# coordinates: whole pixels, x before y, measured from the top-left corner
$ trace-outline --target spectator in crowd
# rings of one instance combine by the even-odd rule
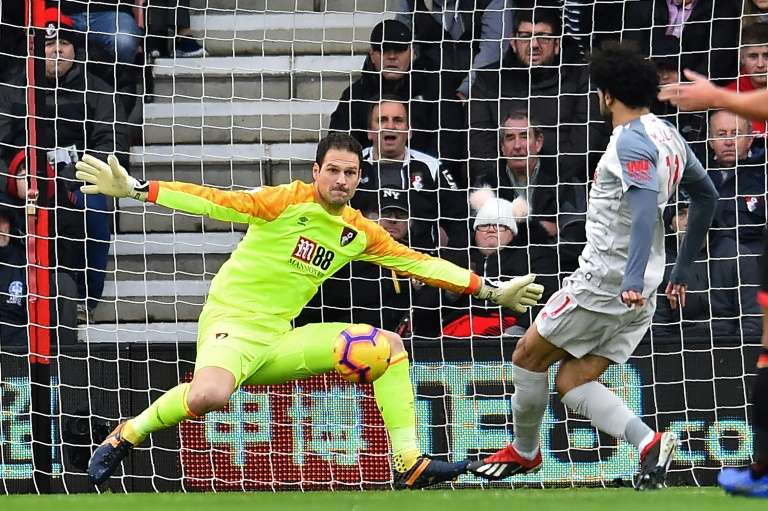
[[[746,92],[766,88],[768,77],[768,24],[762,23],[748,25],[742,32],[740,52],[740,65],[739,78],[727,85],[727,89],[741,92]],[[765,137],[766,129],[766,121],[752,120],[752,131]]]
[[[729,318],[736,327],[740,320],[742,331],[759,332],[761,310],[756,300],[756,291],[759,281],[758,257],[761,253],[766,222],[765,158],[751,159],[749,150],[753,139],[750,122],[727,111],[717,111],[710,116],[710,145],[713,155],[709,163],[709,173],[720,195],[712,231],[710,231],[711,281],[712,288],[719,291],[711,295],[713,318]]]
[[[371,107],[383,96],[394,96],[405,102],[409,102],[412,134],[410,142],[412,148],[435,156],[437,151],[435,132],[438,128],[438,113],[439,75],[427,71],[422,60],[413,56],[411,30],[396,20],[385,20],[374,27],[371,36],[371,47],[363,67],[361,77],[345,90],[336,109],[331,117],[329,129],[339,131],[347,131],[360,142],[363,148],[371,144],[368,133]]]
[[[352,321],[373,324],[381,324],[383,328],[397,332],[401,335],[415,335],[423,337],[438,337],[440,330],[440,311],[427,301],[429,296],[440,292],[435,288],[425,287],[422,283],[370,263],[358,261],[351,264],[352,280],[351,290]],[[371,218],[378,217],[379,223],[395,240],[408,245],[411,224],[407,192],[402,190],[382,189],[379,193],[379,216],[374,210],[366,213]]]
[[[51,265],[51,271],[59,275],[67,275],[67,282],[71,282],[74,291],[66,296],[84,298],[86,294],[85,259],[86,248],[85,235],[86,229],[82,195],[71,188],[75,177],[70,166],[59,166],[58,175],[51,163],[46,163],[46,172],[44,176],[45,199],[38,203],[48,205],[56,204],[50,223],[48,235],[55,240],[55,244],[50,244],[49,260]],[[7,179],[0,180],[0,190],[6,190],[12,204],[25,202],[35,208],[40,198],[39,191],[28,187],[25,151],[20,150],[10,162]],[[79,322],[86,322],[87,310],[86,304],[79,299],[76,305]],[[100,278],[103,286],[103,273],[94,277]],[[0,192],[0,197],[4,197],[6,192]]]
[[[544,133],[544,144],[541,154],[552,155],[568,153],[560,170],[560,180],[586,182],[590,171],[598,161],[588,163],[587,155],[589,150],[596,159],[606,146],[609,132],[600,115],[596,95],[588,102],[589,84],[587,68],[583,65],[560,64],[561,9],[538,8],[532,11],[523,11],[516,15],[513,38],[503,60],[501,72],[480,72],[474,86],[469,107],[470,141],[470,169],[471,183],[478,176],[488,175],[496,171],[499,149],[498,130],[501,125],[500,113],[519,110],[535,113]],[[589,119],[600,119],[596,122],[588,124]]]
[[[414,219],[410,240],[412,248],[429,249],[438,246],[466,247],[465,223],[467,216],[465,191],[460,190],[452,174],[438,159],[408,147],[409,129],[409,104],[394,96],[384,96],[380,102],[374,105],[369,115],[370,123],[369,138],[372,145],[364,150],[360,184],[351,204],[362,211],[375,211],[378,200],[378,189],[385,188],[407,191],[411,214]]]
[[[473,227],[473,243],[469,251],[469,261],[466,260],[466,252],[462,251],[460,256],[455,262],[468,267],[481,276],[491,281],[502,280],[509,276],[537,272],[537,279],[545,288],[544,302],[557,287],[557,270],[554,250],[550,247],[534,247],[526,248],[514,246],[514,239],[518,232],[518,223],[512,202],[503,199],[489,198],[478,210]],[[531,311],[522,316],[487,302],[443,291],[443,335],[463,338],[475,336],[496,336],[504,334],[521,335],[530,324]]]
[[[414,40],[418,41],[424,57],[432,63],[432,69],[440,70],[442,75],[442,97],[452,99],[468,99],[471,86],[473,70],[494,66],[498,67],[504,42],[509,37],[512,24],[512,10],[505,8],[505,0],[434,0],[430,1],[416,0],[401,0],[395,11],[399,13],[396,18],[413,29]]]
[[[670,337],[678,336],[682,333],[686,336],[709,336],[711,331],[709,327],[710,311],[710,292],[717,292],[710,289],[707,247],[703,245],[695,261],[690,267],[685,306],[672,309],[664,292],[678,254],[678,250],[687,229],[689,204],[685,195],[681,192],[677,203],[668,205],[664,213],[666,233],[665,238],[666,261],[665,274],[659,291],[656,311],[653,320],[653,334]],[[723,322],[716,319],[712,324],[712,330],[727,333],[728,329]]]
[[[25,3],[16,1],[3,1],[0,10],[0,40],[3,46],[0,56],[0,83],[5,82],[16,72],[23,72],[20,68],[24,66],[24,59],[26,55],[28,42],[25,26]]]
[[[88,261],[87,294],[85,280],[77,279],[81,295],[89,298],[89,306],[92,310],[102,293],[112,218],[105,197],[98,195],[85,198],[76,190],[76,185],[55,192],[62,182],[73,178],[74,164],[83,152],[107,154],[114,152],[125,153],[128,147],[128,138],[124,124],[125,114],[106,83],[86,71],[83,65],[74,60],[75,51],[83,42],[82,35],[72,29],[69,18],[61,15],[61,26],[55,25],[58,14],[47,23],[46,42],[46,79],[43,102],[39,107],[38,128],[41,135],[37,143],[47,150],[51,175],[60,178],[41,197],[42,201],[56,200],[58,221],[51,223],[53,229],[58,225],[70,225],[71,240],[57,239],[58,246],[66,241],[77,243],[83,241],[82,225],[86,226]],[[0,174],[9,172],[9,164],[13,163],[11,173],[17,172],[24,167],[27,107],[24,75],[18,75],[9,86],[0,87]],[[66,258],[80,258],[83,262],[70,268],[83,268],[84,260],[82,250],[59,249],[56,261],[61,265]],[[0,179],[0,192],[9,184]],[[81,219],[83,208],[87,208],[86,222]],[[65,201],[74,200],[77,210]]]
[[[88,48],[98,51],[105,61],[132,64],[142,43],[143,33],[136,18],[136,14],[143,18],[143,10],[144,0],[125,1],[121,0],[100,0],[96,2],[85,0],[58,0],[58,8],[61,14],[71,18],[75,30],[84,34],[88,33]]]
[[[688,68],[716,79],[733,79],[736,75],[736,57],[734,48],[738,47],[740,7],[739,2],[708,0],[648,0],[628,2],[624,3],[624,15],[613,19],[614,24],[610,29],[622,32],[623,40],[637,41],[640,50],[649,55],[657,54],[655,50],[665,36],[672,36],[680,40],[682,68]]]
[[[146,52],[153,58],[173,56],[180,58],[206,57],[208,53],[194,37],[190,25],[190,0],[152,0],[147,7],[147,29],[148,35]],[[172,40],[171,51],[169,51],[168,39]],[[169,39],[169,32],[173,37]]]
[[[24,235],[21,217],[22,203],[0,192],[0,346],[23,345],[27,344],[26,277],[26,250],[23,243]]]
[[[749,161],[752,157],[750,149],[754,139],[751,123],[735,114],[722,110],[711,112],[709,119],[709,127],[708,136],[709,149],[708,168],[713,181],[717,187],[729,176],[733,175],[733,169],[739,164],[743,164]]]
[[[486,186],[495,191],[499,198],[512,201],[519,197],[525,204],[525,209],[529,210],[525,223],[518,226],[519,234],[518,243],[524,245],[531,243],[545,243],[553,241],[557,236],[557,187],[558,183],[557,162],[556,157],[542,157],[540,153],[544,145],[545,136],[541,128],[530,123],[528,113],[524,111],[512,111],[506,115],[499,131],[499,141],[501,156],[497,168],[490,175],[478,176],[475,184],[480,187]]]
[[[25,236],[24,221],[24,203],[4,193],[0,193],[0,349],[12,346],[26,346],[28,342],[27,331],[28,325],[27,302],[28,291],[27,286],[27,253],[24,243]],[[58,342],[70,344],[76,342],[75,302],[72,298],[76,295],[75,285],[69,276],[53,271],[51,277],[50,296],[59,298],[51,301],[51,325],[58,334]],[[57,338],[54,335],[53,344]]]
[[[87,33],[87,42],[81,48],[85,53],[88,70],[113,86],[118,93],[118,98],[126,112],[130,113],[136,104],[138,83],[143,73],[143,65],[135,65],[139,49],[143,41],[143,21],[145,0],[100,0],[96,1],[80,0],[58,0],[58,11],[70,19],[74,29],[84,35]]]
[[[741,20],[742,28],[757,23],[768,23],[768,0],[743,0],[743,15]]]
[[[707,124],[707,116],[702,113],[678,112],[677,108],[669,102],[663,102],[655,99],[651,107],[652,113],[675,125],[694,151],[698,158],[703,161],[706,159]],[[680,40],[673,36],[664,35],[660,37],[653,51],[651,58],[657,66],[660,86],[680,83]]]

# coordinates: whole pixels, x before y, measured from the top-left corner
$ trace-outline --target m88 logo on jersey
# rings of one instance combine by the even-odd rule
[[[327,249],[313,240],[301,236],[298,240],[291,257],[318,267],[326,271],[330,266],[335,256],[333,251]]]

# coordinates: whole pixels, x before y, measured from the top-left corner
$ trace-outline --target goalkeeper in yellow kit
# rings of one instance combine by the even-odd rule
[[[245,191],[225,191],[187,183],[151,181],[141,182],[129,176],[112,155],[106,163],[87,155],[77,165],[77,178],[87,182],[81,189],[84,193],[100,193],[116,197],[130,197],[221,220],[250,224],[246,235],[213,280],[198,326],[197,355],[193,380],[170,389],[138,416],[118,425],[93,454],[87,471],[94,485],[106,481],[134,446],[140,444],[149,434],[226,406],[231,394],[242,384],[277,384],[333,371],[332,345],[339,334],[353,325],[341,323],[312,324],[292,330],[291,323],[325,280],[351,260],[370,261],[450,291],[471,294],[521,312],[538,301],[543,291],[531,275],[515,278],[496,287],[481,280],[476,274],[446,261],[417,252],[394,241],[386,231],[347,205],[360,182],[361,145],[350,136],[333,132],[319,143],[313,170],[313,185],[295,181],[291,184]],[[393,447],[394,482],[395,488],[421,488],[454,478],[465,471],[467,462],[447,463],[423,456],[417,443],[413,392],[409,377],[408,355],[398,334],[383,332],[390,342],[390,365],[384,374],[373,383],[374,395]]]

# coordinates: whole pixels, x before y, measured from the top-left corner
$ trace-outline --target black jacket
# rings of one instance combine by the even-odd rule
[[[666,263],[663,281],[658,290],[657,307],[653,320],[653,334],[668,337],[678,337],[682,329],[686,336],[696,335],[703,336],[709,336],[712,330],[721,333],[728,333],[729,325],[719,320],[715,320],[712,324],[713,330],[707,321],[710,317],[710,289],[714,296],[717,291],[711,289],[709,275],[708,254],[705,246],[700,251],[690,269],[688,284],[686,292],[686,304],[684,308],[672,309],[664,293],[673,267],[677,258],[679,241],[676,233],[669,231],[665,236]]]
[[[38,144],[47,150],[75,146],[80,156],[85,152],[105,159],[109,153],[127,151],[129,144],[126,117],[121,104],[105,82],[92,74],[85,74],[82,65],[76,63],[69,72],[57,82],[47,81],[43,87],[45,102],[40,113],[40,119],[55,119],[55,121],[43,121],[38,123],[39,135]],[[0,173],[7,172],[7,165],[15,153],[25,145],[27,105],[24,75],[15,76],[10,86],[0,85]],[[4,190],[5,183],[0,183],[0,191]]]
[[[26,346],[28,339],[27,333],[28,329],[27,299],[28,295],[27,276],[27,252],[24,239],[26,218],[23,203],[0,192],[0,212],[9,216],[11,220],[11,233],[15,235],[8,246],[0,248],[0,349],[5,346]],[[49,273],[49,290],[50,296],[59,298],[50,300],[50,327],[56,327],[51,330],[51,343],[70,344],[77,342],[76,317],[77,288],[73,279],[68,273],[55,269]]]
[[[451,246],[463,246],[466,242],[466,219],[468,215],[467,206],[466,191],[460,189],[450,171],[435,158],[415,150],[409,149],[403,165],[390,174],[384,175],[378,162],[374,162],[371,148],[366,148],[363,152],[364,159],[361,172],[361,180],[357,192],[351,202],[351,206],[365,213],[379,213],[379,189],[384,188],[408,190],[409,216],[414,218],[410,237],[413,248],[429,250],[438,245],[439,237],[438,226],[443,226],[449,237]]]
[[[71,70],[56,83],[47,81],[43,90],[45,99],[40,115],[38,144],[45,149],[76,147],[79,157],[85,152],[103,158],[116,151],[127,151],[128,141],[123,122],[125,117],[122,108],[107,84],[91,74],[86,75],[81,65],[75,64]],[[55,216],[50,222],[50,235],[57,240],[55,253],[50,258],[58,266],[77,269],[84,267],[84,234],[85,216],[81,205],[75,204],[75,197],[71,192],[77,187],[72,166],[59,165],[55,168],[49,166],[46,176],[53,179],[37,181],[42,188],[39,203],[43,205],[56,205]],[[10,181],[8,165],[15,155],[26,144],[26,100],[23,74],[14,78],[13,86],[0,86],[0,175],[7,174],[0,181],[0,191],[8,191]]]
[[[27,293],[26,274],[26,251],[23,239],[24,230],[22,226],[24,221],[23,206],[20,202],[4,194],[0,194],[0,214],[8,215],[10,219],[12,236],[9,245],[5,247],[0,247],[0,346],[19,345],[25,345],[27,341],[26,325],[27,321],[26,298]]]
[[[495,171],[499,155],[499,127],[505,116],[510,110],[520,110],[530,112],[532,125],[543,126],[544,142],[542,154],[553,155],[568,153],[573,156],[563,157],[568,161],[560,171],[560,179],[575,179],[585,182],[607,144],[611,132],[600,115],[597,94],[589,92],[589,79],[587,66],[583,64],[563,64],[557,68],[529,68],[522,65],[512,51],[508,50],[502,63],[502,71],[480,71],[472,91],[472,98],[469,104],[470,150],[470,174],[472,178]],[[592,151],[589,158],[583,157]]]
[[[558,287],[556,252],[553,247],[525,247],[509,246],[485,256],[478,248],[470,248],[468,261],[467,252],[457,253],[451,258],[457,265],[467,267],[483,278],[491,281],[506,280],[532,272],[537,273],[537,282],[544,285],[545,290],[541,303],[545,303],[548,298]],[[481,316],[487,316],[500,313],[502,317],[512,315],[518,317],[518,324],[524,327],[529,326],[533,317],[535,317],[534,310],[520,316],[509,309],[503,309],[490,302],[477,299],[469,295],[460,295],[455,293],[443,292],[442,324],[446,325],[463,315],[470,313]]]
[[[746,162],[738,164],[734,169],[709,170],[709,174],[720,196],[715,214],[713,229],[710,234],[710,239],[716,239],[721,237],[738,238],[739,243],[754,243],[758,245],[762,244],[767,217],[766,212],[765,164],[752,164]],[[710,164],[709,169],[713,168],[714,164]]]
[[[370,124],[370,112],[372,107],[384,94],[395,95],[405,102],[409,102],[409,114],[411,133],[411,145],[414,149],[434,155],[438,154],[437,138],[435,134],[439,127],[438,120],[439,77],[437,73],[426,71],[415,65],[411,72],[397,80],[384,80],[379,72],[374,70],[370,57],[366,57],[361,77],[345,90],[336,109],[331,116],[329,130],[347,131],[365,147],[371,145],[367,135]]]
[[[741,8],[742,2],[730,0],[697,0],[685,25],[680,39],[681,55],[680,69],[689,68],[712,78],[726,78],[735,79],[738,75],[738,54]],[[613,28],[622,32],[623,39],[637,42],[639,49],[647,55],[654,49],[663,45],[660,41],[665,37],[669,21],[669,13],[666,0],[644,0],[625,3],[624,16],[611,18],[614,22]]]
[[[511,201],[522,195],[529,205],[529,216],[528,221],[520,224],[518,234],[515,239],[515,245],[526,245],[530,243],[546,243],[552,241],[548,233],[539,222],[543,221],[557,222],[558,205],[557,201],[558,195],[557,159],[553,157],[540,157],[537,171],[523,194],[522,188],[515,188],[506,166],[506,159],[500,158],[496,171],[489,174],[478,176],[474,184],[477,187],[489,187],[494,190],[499,198]],[[563,192],[567,189],[564,185]]]

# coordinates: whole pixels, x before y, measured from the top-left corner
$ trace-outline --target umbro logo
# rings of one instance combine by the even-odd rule
[[[298,218],[298,224],[304,226],[309,222],[309,218],[305,216],[302,216]]]

